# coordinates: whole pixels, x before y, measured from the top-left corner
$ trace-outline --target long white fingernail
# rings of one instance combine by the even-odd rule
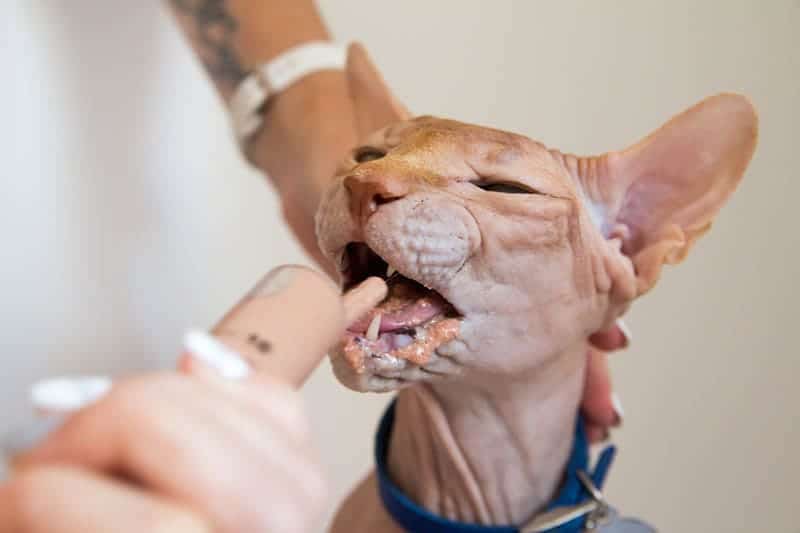
[[[242,379],[250,374],[250,367],[240,355],[206,332],[201,330],[191,330],[184,336],[184,347],[190,354],[218,371],[225,379]]]
[[[13,427],[9,431],[6,427],[0,441],[0,455],[8,459],[33,447],[53,431],[62,425],[69,415],[97,401],[105,395],[112,388],[112,379],[102,376],[75,376],[67,377],[48,378],[35,383],[30,390],[30,401],[37,415]],[[6,473],[11,472],[9,466]]]
[[[112,379],[102,376],[82,376],[78,377],[70,377],[50,378],[36,383],[32,386],[30,394],[33,406],[39,411],[50,414],[67,414],[78,410],[96,401],[107,393],[112,385]]]
[[[614,392],[611,397],[612,406],[616,415],[618,419],[618,424],[621,424],[624,418],[624,410],[622,406],[621,402],[617,394]]]
[[[626,338],[626,344],[630,344],[632,338],[632,334],[630,329],[628,325],[621,319],[617,319],[616,324],[619,329]]]

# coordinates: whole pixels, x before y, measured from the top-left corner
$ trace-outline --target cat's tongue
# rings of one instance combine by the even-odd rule
[[[347,330],[353,333],[362,334],[366,333],[376,314],[381,314],[379,333],[408,329],[412,329],[429,321],[436,316],[444,314],[447,304],[441,296],[408,280],[403,279],[398,281],[393,280],[389,285],[390,291],[387,299],[369,313],[350,326]]]

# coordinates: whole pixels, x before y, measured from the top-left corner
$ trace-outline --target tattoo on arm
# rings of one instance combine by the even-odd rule
[[[228,12],[224,0],[169,0],[203,64],[225,99],[232,93],[237,85],[247,74],[233,46],[233,40],[238,28],[237,20]]]

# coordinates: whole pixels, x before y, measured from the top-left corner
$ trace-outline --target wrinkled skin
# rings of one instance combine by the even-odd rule
[[[608,277],[599,265],[614,246],[594,227],[560,158],[539,144],[518,135],[431,117],[421,117],[388,127],[367,138],[363,144],[387,153],[384,158],[353,167],[324,201],[319,220],[321,248],[335,258],[348,242],[363,241],[402,274],[442,294],[463,317],[459,339],[438,349],[424,368],[428,375],[404,361],[374,360],[369,374],[348,375],[348,370],[337,366],[337,373],[347,385],[359,390],[390,390],[398,386],[390,377],[399,376],[411,381],[430,378],[433,373],[480,379],[485,373],[500,375],[530,371],[612,322],[624,306],[609,306]],[[527,194],[508,194],[481,190],[473,182],[488,181],[514,183],[538,192]],[[630,281],[622,299],[626,304],[636,289]],[[380,208],[369,206],[379,196]],[[558,302],[560,312],[554,313],[552,302]],[[486,357],[494,353],[503,353],[503,357]],[[617,267],[630,270],[630,264]]]
[[[656,284],[662,264],[682,261],[693,241],[702,234],[741,179],[755,147],[757,122],[752,105],[740,95],[720,95],[701,102],[628,150],[587,158],[566,155],[519,135],[433,117],[411,118],[400,109],[370,67],[351,60],[350,73],[354,95],[386,101],[387,116],[364,116],[359,129],[372,132],[341,167],[318,212],[317,232],[322,253],[340,265],[347,243],[362,242],[404,276],[438,292],[453,305],[460,318],[458,337],[437,347],[421,365],[388,354],[365,354],[363,369],[341,356],[341,349],[331,355],[335,374],[348,387],[362,391],[398,391],[397,414],[388,457],[391,477],[414,501],[449,519],[495,525],[522,524],[542,508],[557,489],[570,446],[585,376],[588,338],[609,332],[634,299]],[[393,531],[394,526],[379,504],[371,475],[343,505],[333,531]]]

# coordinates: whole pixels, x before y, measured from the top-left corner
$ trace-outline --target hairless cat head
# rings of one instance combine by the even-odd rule
[[[590,335],[608,333],[633,300],[656,284],[663,264],[681,262],[695,240],[705,232],[742,177],[756,146],[757,115],[746,97],[728,94],[710,97],[677,116],[643,140],[625,150],[589,157],[567,155],[521,135],[429,116],[412,118],[394,99],[360,47],[350,50],[348,73],[363,141],[342,164],[320,207],[316,225],[322,251],[339,265],[345,287],[374,274],[388,279],[391,295],[378,309],[351,328],[333,358],[336,375],[351,389],[376,391],[391,390],[415,381],[453,377],[471,380],[493,375],[532,372]]]

